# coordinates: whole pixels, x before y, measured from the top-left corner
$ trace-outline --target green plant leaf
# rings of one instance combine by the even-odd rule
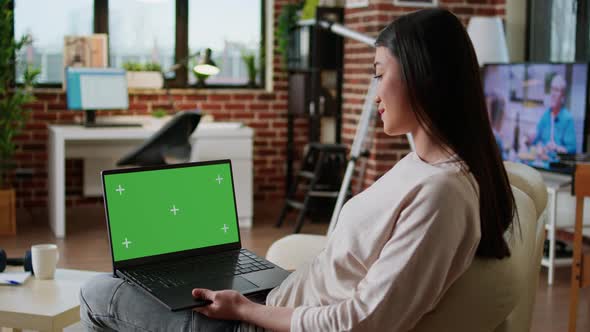
[[[287,4],[282,7],[278,18],[277,27],[275,31],[275,37],[277,40],[277,51],[281,54],[283,62],[283,66],[287,64],[287,52],[290,39],[290,34],[292,29],[296,27],[298,19],[297,11],[301,9],[303,2],[298,4]]]
[[[162,70],[161,66],[159,63],[153,62],[149,62],[143,65],[143,70],[148,71],[152,71],[161,72]]]
[[[29,118],[31,110],[24,105],[35,101],[32,89],[36,79],[40,73],[39,69],[26,64],[23,76],[24,85],[17,87],[12,87],[14,66],[23,65],[18,62],[18,52],[25,46],[32,42],[30,36],[25,36],[15,41],[12,35],[12,22],[13,14],[9,0],[0,0],[0,117],[0,187],[2,187],[5,171],[14,167],[15,163],[13,157],[17,147],[13,140],[15,136],[19,135],[24,127]]]
[[[122,63],[122,66],[125,70],[130,71],[154,71],[161,72],[162,70],[160,63],[150,62],[144,64],[137,62],[129,61]]]

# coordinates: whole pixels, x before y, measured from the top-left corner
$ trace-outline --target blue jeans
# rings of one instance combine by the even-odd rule
[[[205,316],[191,310],[172,312],[136,287],[118,278],[114,278],[109,273],[95,277],[87,282],[82,288],[80,294],[80,310],[81,320],[89,331],[185,331],[189,332],[204,331],[215,331],[234,332],[239,330],[239,322],[209,319]]]

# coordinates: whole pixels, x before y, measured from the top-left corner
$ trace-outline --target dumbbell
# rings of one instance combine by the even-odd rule
[[[4,271],[7,265],[18,266],[24,266],[24,271],[33,273],[31,251],[29,250],[26,251],[24,258],[7,258],[6,252],[0,248],[0,272]]]

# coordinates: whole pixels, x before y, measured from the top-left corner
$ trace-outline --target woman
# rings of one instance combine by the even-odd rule
[[[91,327],[136,328],[146,330],[230,330],[250,324],[277,331],[317,331],[364,330],[408,331],[422,316],[432,310],[453,282],[466,271],[475,256],[499,260],[511,254],[503,236],[514,218],[515,204],[488,119],[475,54],[464,28],[458,19],[446,10],[430,9],[403,16],[386,27],[378,36],[374,67],[379,84],[376,98],[385,133],[391,135],[413,134],[416,150],[405,157],[370,187],[347,202],[340,215],[338,225],[329,238],[326,248],[307,266],[296,271],[267,296],[267,305],[256,304],[234,291],[193,290],[194,297],[213,301],[210,305],[196,309],[194,313],[170,313],[131,287],[113,278],[96,279],[81,291],[83,320]]]

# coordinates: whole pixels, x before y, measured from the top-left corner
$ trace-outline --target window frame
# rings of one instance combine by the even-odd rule
[[[267,68],[265,59],[270,53],[266,50],[267,34],[267,22],[266,18],[267,10],[267,0],[257,0],[261,2],[261,25],[259,50],[265,52],[265,54],[260,54],[258,64],[260,69],[259,76],[260,82],[254,87],[248,86],[248,83],[238,85],[222,84],[209,84],[203,89],[241,89],[264,90],[267,82]],[[175,7],[175,35],[174,58],[175,64],[184,59],[188,54],[188,31],[189,19],[188,14],[189,4],[189,0],[176,0]],[[108,6],[109,0],[93,0],[93,33],[109,33],[109,23]],[[174,78],[165,82],[165,88],[191,89],[196,89],[197,87],[188,83],[188,70],[184,65],[176,70]],[[62,88],[63,83],[38,83],[35,87],[42,88]],[[9,5],[14,12],[14,0],[11,0]],[[107,42],[107,54],[109,55],[107,61],[110,59],[110,52],[109,45]],[[12,34],[14,39],[14,14],[12,24],[13,30]],[[14,67],[13,74],[16,72]],[[18,82],[17,86],[21,86]]]

